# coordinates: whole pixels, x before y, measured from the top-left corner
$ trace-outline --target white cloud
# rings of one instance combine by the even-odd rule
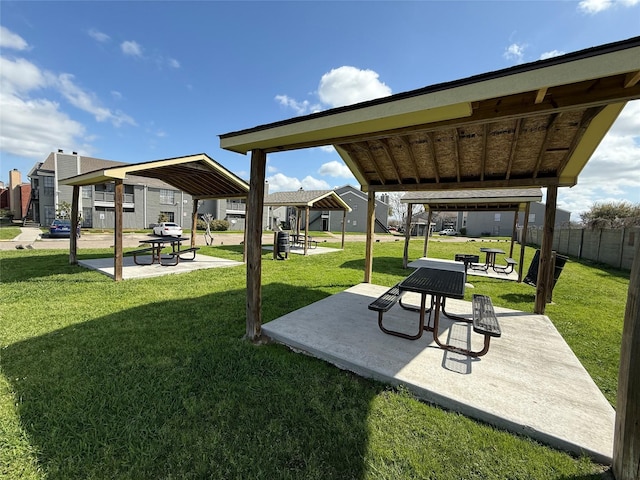
[[[279,191],[290,191],[297,190],[303,185],[297,178],[289,177],[281,173],[276,174],[268,177],[266,179],[269,183],[269,192],[273,193]]]
[[[588,14],[596,14],[600,12],[604,11],[610,8],[620,6],[627,7],[631,7],[636,5],[640,3],[640,0],[616,0],[618,1],[610,0],[581,0],[578,5],[578,9]]]
[[[70,74],[59,74],[56,82],[59,91],[69,102],[77,108],[93,115],[97,121],[101,122],[106,121],[110,121],[114,126],[119,127],[124,124],[135,126],[136,122],[129,116],[119,111],[113,111],[100,105],[98,100],[94,94],[86,91],[75,84],[73,80],[74,76]]]
[[[308,190],[327,190],[331,188],[329,184],[326,181],[309,176],[306,176],[301,182],[303,189]]]
[[[137,57],[142,57],[143,48],[137,42],[133,41],[125,41],[120,44],[122,52],[126,55]]]
[[[388,96],[392,94],[392,89],[380,81],[378,73],[371,70],[363,70],[350,66],[343,66],[332,70],[321,77],[317,93],[320,102],[312,102],[308,100],[299,101],[287,95],[276,95],[275,100],[283,106],[292,109],[297,116],[321,111],[327,108],[332,108]]]
[[[105,43],[110,41],[111,40],[110,36],[102,32],[95,29],[91,29],[88,31],[88,35],[97,41],[101,43]]]
[[[0,122],[2,126],[0,133],[0,143],[3,152],[23,157],[41,160],[46,153],[62,146],[73,146],[77,151],[77,146],[82,143],[85,132],[84,126],[73,120],[67,115],[60,111],[57,103],[44,99],[24,100],[16,96],[1,92],[0,97]]]
[[[350,170],[344,163],[335,160],[322,164],[318,172],[321,175],[335,177],[347,178],[354,179],[352,172]]]
[[[0,48],[4,48],[22,51],[22,50],[26,50],[29,48],[28,44],[22,37],[3,26],[0,26]]]
[[[59,94],[72,105],[95,116],[97,121],[109,121],[118,126],[125,124],[135,125],[135,120],[121,112],[115,112],[101,105],[95,94],[84,90],[75,84],[73,75],[65,73],[57,74],[41,69],[24,58],[11,59],[0,56],[0,122],[2,126],[0,133],[0,143],[2,151],[17,156],[42,159],[44,154],[57,148],[69,146],[74,150],[91,153],[93,149],[88,142],[94,141],[94,137],[87,135],[85,126],[70,117],[52,97]],[[13,33],[4,28],[3,38],[11,38]]]
[[[392,94],[391,88],[379,80],[379,74],[372,70],[363,70],[350,66],[342,66],[324,74],[321,78],[318,90],[318,95],[321,101],[331,107],[336,107],[349,105],[369,100],[388,96]]]
[[[267,174],[268,172],[269,174],[278,172],[278,168],[270,165],[267,165],[266,170]]]
[[[276,95],[275,100],[283,106],[294,110],[296,115],[304,115],[309,113],[313,113],[321,110],[321,106],[317,104],[312,104],[307,100],[300,102],[286,95]]]
[[[46,77],[37,66],[26,60],[21,58],[10,60],[0,56],[0,91],[5,94],[25,94],[32,90],[41,88],[47,86],[47,81]]]
[[[558,205],[577,214],[589,209],[596,202],[610,202],[628,201],[634,203],[640,203],[640,169],[638,165],[640,161],[640,99],[628,103],[579,176],[577,185],[570,189],[559,189],[558,200]]]
[[[118,91],[113,90],[112,92],[111,90],[111,95],[114,99],[119,100],[121,100],[123,97],[122,93]]]
[[[320,180],[310,176],[307,176],[301,180],[294,177],[288,177],[282,173],[278,173],[268,177],[266,179],[269,183],[269,192],[271,193],[281,191],[295,191],[301,188],[305,190],[321,190],[330,189],[329,184],[323,180]]]
[[[611,7],[613,3],[612,0],[581,0],[578,6],[579,10],[592,14],[600,12],[605,10]]]
[[[167,65],[172,68],[176,68],[177,69],[181,67],[181,65],[179,61],[175,59],[171,58],[170,58],[168,59],[167,60]]]
[[[540,56],[540,60],[543,60],[554,57],[564,55],[566,52],[556,50],[552,50],[552,51],[542,53]]]
[[[503,54],[504,58],[508,60],[513,60],[519,63],[523,61],[524,55],[524,51],[527,46],[523,44],[513,43],[506,48]]]

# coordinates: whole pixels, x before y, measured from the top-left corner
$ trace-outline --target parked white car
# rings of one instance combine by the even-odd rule
[[[458,235],[458,233],[455,229],[449,228],[442,230],[438,233],[441,235],[454,236]]]
[[[153,234],[160,236],[174,236],[178,237],[182,236],[182,228],[178,224],[171,222],[163,222],[156,225],[153,229]]]

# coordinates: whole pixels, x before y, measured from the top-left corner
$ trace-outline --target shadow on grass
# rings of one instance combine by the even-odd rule
[[[362,478],[364,474],[363,455],[367,448],[367,419],[370,401],[384,387],[355,377],[309,357],[291,354],[279,344],[257,347],[242,339],[245,328],[245,290],[233,290],[187,300],[151,303],[8,346],[3,352],[3,370],[15,390],[21,423],[39,453],[38,463],[49,478]],[[264,285],[264,298],[286,296],[289,311],[327,296],[323,292],[282,284]],[[264,307],[269,319],[277,318],[285,308],[269,304]]]
[[[28,250],[29,251],[18,251],[18,255],[12,252],[4,255],[0,264],[0,283],[9,283],[43,279],[53,276],[78,273],[86,270],[76,265],[69,265],[69,252]],[[84,257],[91,258],[96,258],[96,255],[84,255]]]

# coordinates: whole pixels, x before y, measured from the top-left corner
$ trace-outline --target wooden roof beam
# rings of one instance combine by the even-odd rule
[[[536,92],[536,97],[534,103],[538,104],[542,103],[547,93],[549,87],[545,87],[540,89]]]
[[[517,119],[514,130],[513,139],[511,143],[511,148],[506,172],[504,177],[508,180],[510,177],[511,170],[515,155],[517,147],[518,140],[521,129],[522,119]]]
[[[393,167],[394,173],[398,182],[398,183],[402,183],[399,166],[395,159],[395,157],[391,151],[391,147],[390,147],[388,139],[381,139],[380,142],[382,146],[384,153],[388,160],[392,163]]]
[[[546,151],[551,138],[551,135],[559,118],[561,117],[562,113],[555,113],[551,115],[546,130],[545,137],[541,146],[533,173],[532,178],[537,178],[538,173],[544,157],[544,154]]]
[[[624,84],[624,88],[629,88],[635,86],[640,80],[640,70],[637,71],[628,73],[625,78]]]
[[[557,175],[560,176],[564,169],[567,165],[572,155],[587,129],[592,120],[606,107],[600,106],[598,107],[593,107],[587,110],[583,116],[580,123],[579,129],[572,141],[567,153],[560,164],[557,171]]]
[[[397,137],[403,144],[407,150],[407,154],[408,154],[411,165],[415,175],[415,179],[416,183],[420,183],[420,175],[418,166],[415,157],[414,152],[408,139],[404,136]]]
[[[355,148],[360,148],[363,152],[368,158],[370,162],[373,166],[375,170],[376,174],[382,185],[385,185],[385,179],[380,168],[378,164],[373,157],[367,143],[363,142],[355,145]]]
[[[480,180],[483,181],[485,173],[486,166],[487,140],[487,131],[488,127],[487,124],[482,125],[483,133],[482,132],[483,137],[482,144],[481,161]]]
[[[459,183],[461,179],[461,165],[459,153],[459,145],[460,137],[458,128],[455,129],[456,134],[455,134],[453,143],[454,153],[454,160],[456,164],[456,178]]]
[[[428,140],[427,144],[431,154],[432,162],[434,173],[436,183],[440,183],[440,176],[437,163],[435,148],[434,139],[434,135],[432,131],[427,133]]]

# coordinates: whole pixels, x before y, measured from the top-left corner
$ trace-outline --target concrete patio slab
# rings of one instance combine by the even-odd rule
[[[180,261],[176,266],[163,266],[158,264],[146,265],[136,265],[131,257],[124,257],[122,276],[123,280],[146,278],[154,277],[172,274],[177,274],[202,269],[230,267],[245,265],[241,262],[200,254],[196,254],[195,259]],[[114,260],[112,256],[106,258],[79,260],[78,262],[81,266],[98,271],[114,279]]]
[[[522,434],[554,447],[578,455],[585,454],[604,464],[611,464],[615,415],[614,410],[548,318],[549,317],[495,307],[502,331],[502,337],[492,339],[490,349],[486,356],[475,358],[438,349],[429,331],[415,342],[385,334],[378,328],[377,313],[366,309],[369,303],[386,291],[388,287],[362,283],[263,325],[263,333],[274,340],[358,374],[394,385],[405,385],[419,398],[518,434]],[[440,340],[451,344],[479,349],[483,336],[473,333],[469,323],[451,321],[441,315]],[[417,330],[417,314],[395,306],[384,317],[385,326],[396,329]],[[471,316],[471,302],[448,299],[447,310],[454,314]],[[407,292],[402,303],[419,305],[419,296]]]

